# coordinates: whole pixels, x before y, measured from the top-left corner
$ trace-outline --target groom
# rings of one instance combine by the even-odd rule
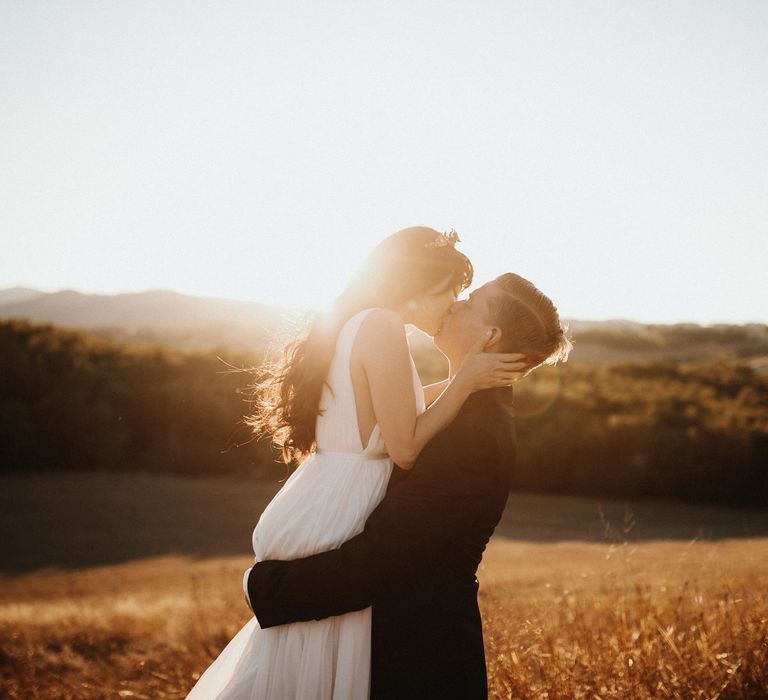
[[[511,390],[486,389],[470,396],[453,422],[426,445],[411,471],[395,470],[385,497],[367,520],[364,531],[335,550],[292,561],[263,561],[254,565],[247,577],[247,598],[262,628],[342,614],[372,606],[371,698],[406,700],[410,698],[487,698],[487,684],[481,620],[477,600],[478,583],[475,575],[486,545],[499,520],[507,500],[516,447],[514,427],[504,401],[511,400]],[[434,341],[449,360],[452,376],[479,335],[492,329],[485,351],[512,352],[504,344],[511,331],[501,318],[494,317],[494,298],[504,292],[495,279],[452,307]]]

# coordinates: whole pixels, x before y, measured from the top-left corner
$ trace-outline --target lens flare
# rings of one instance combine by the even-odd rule
[[[549,409],[560,393],[562,388],[562,374],[559,366],[542,366],[514,385],[514,401],[513,412],[515,417],[529,417],[543,414]]]

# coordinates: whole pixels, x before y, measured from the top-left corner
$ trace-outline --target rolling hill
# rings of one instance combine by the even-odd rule
[[[127,343],[159,343],[186,350],[203,350],[224,346],[261,352],[272,342],[278,343],[306,320],[309,312],[238,300],[191,296],[168,290],[151,290],[137,293],[107,294],[88,294],[73,290],[46,292],[24,287],[12,287],[0,290],[0,319],[14,318],[87,330],[96,335]],[[572,361],[607,363],[705,360],[719,357],[744,358],[765,358],[768,354],[768,325],[755,323],[743,325],[720,324],[705,326],[690,323],[674,324],[646,324],[625,320],[592,321],[567,319],[574,342]],[[415,328],[409,337],[415,352],[437,355],[430,339]]]

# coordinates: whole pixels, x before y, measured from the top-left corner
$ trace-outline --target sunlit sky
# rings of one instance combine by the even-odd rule
[[[180,1],[66,2],[0,1],[0,287],[23,285],[49,291],[65,288],[104,293],[160,289],[302,307],[324,306],[340,291],[352,270],[378,240],[402,227],[419,224],[458,231],[479,283],[508,270],[526,276],[552,297],[566,318],[652,321],[740,322],[768,320],[768,2],[620,2],[398,2],[208,2]]]

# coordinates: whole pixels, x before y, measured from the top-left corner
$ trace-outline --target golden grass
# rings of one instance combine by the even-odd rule
[[[653,541],[618,544],[575,542],[527,543],[498,538],[491,542],[479,573],[491,698],[768,698],[768,604],[764,587],[768,577],[768,538],[709,541]],[[242,571],[251,562],[247,556],[197,560],[184,557],[166,556],[72,572],[52,570],[2,578],[0,589],[0,696],[12,698],[183,698],[195,680],[249,616],[240,587]]]
[[[580,543],[534,544],[494,543],[483,566],[482,579],[485,584],[481,597],[492,698],[617,698],[628,699],[673,698],[768,698],[768,607],[764,585],[768,572],[768,539],[710,542],[647,542],[640,544],[605,545]]]

